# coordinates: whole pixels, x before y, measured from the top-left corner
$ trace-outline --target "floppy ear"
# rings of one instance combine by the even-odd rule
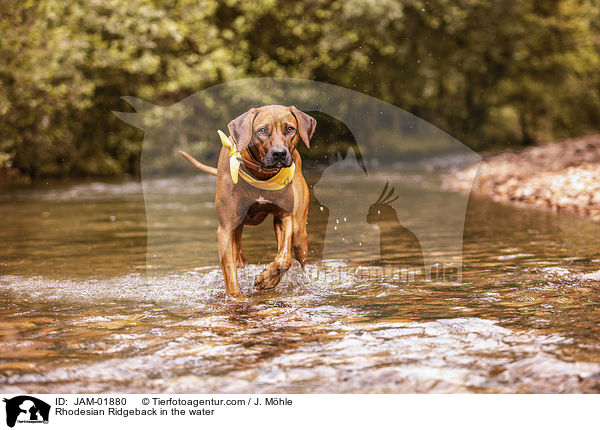
[[[228,129],[236,145],[238,151],[242,151],[248,147],[252,136],[252,124],[257,110],[253,108],[237,117],[228,124]]]
[[[310,146],[310,140],[314,133],[316,126],[316,121],[314,118],[299,110],[294,106],[290,106],[289,109],[296,119],[298,124],[298,128],[299,134],[301,138],[308,148]]]

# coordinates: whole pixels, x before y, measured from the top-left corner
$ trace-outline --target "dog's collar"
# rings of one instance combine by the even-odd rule
[[[281,168],[265,168],[256,160],[247,147],[241,154],[241,155],[238,159],[244,168],[252,175],[256,177],[256,179],[263,180],[269,179],[279,172]]]
[[[258,180],[242,169],[240,167],[240,159],[242,158],[242,154],[238,151],[236,147],[220,129],[218,132],[219,136],[224,147],[229,150],[230,154],[229,164],[231,177],[235,185],[238,183],[238,176],[241,176],[244,181],[257,188],[265,190],[280,190],[286,187],[291,181],[294,175],[295,169],[295,163],[292,163],[291,166],[282,168],[271,178],[264,180]]]

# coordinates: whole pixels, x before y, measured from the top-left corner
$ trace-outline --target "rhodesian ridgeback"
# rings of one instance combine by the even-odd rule
[[[309,198],[309,190],[302,173],[302,160],[296,148],[301,139],[308,148],[316,126],[316,120],[292,106],[271,105],[251,109],[228,123],[229,137],[219,132],[223,144],[216,169],[201,163],[188,154],[180,151],[189,162],[201,171],[217,176],[215,207],[219,223],[217,233],[220,261],[227,293],[233,296],[242,296],[237,280],[237,268],[243,267],[246,261],[242,248],[242,232],[244,225],[257,225],[263,222],[268,214],[272,214],[277,244],[277,253],[274,260],[255,278],[255,287],[260,290],[274,288],[291,265],[292,253],[304,269],[308,252],[307,232],[306,228]]]

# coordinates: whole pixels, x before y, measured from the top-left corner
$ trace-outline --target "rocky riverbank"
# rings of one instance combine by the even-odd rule
[[[528,148],[520,151],[514,151],[486,157],[480,166],[472,188],[472,193],[489,197],[497,201],[514,203],[550,209],[557,212],[582,214],[600,222],[600,134]],[[478,166],[471,166],[464,169],[452,171],[443,178],[443,188],[466,192],[471,191],[470,179]]]

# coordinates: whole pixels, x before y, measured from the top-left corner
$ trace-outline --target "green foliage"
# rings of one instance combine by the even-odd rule
[[[0,117],[0,170],[14,169],[26,177],[107,176],[138,172],[142,132],[120,121],[111,112],[131,109],[119,97],[130,94],[166,106],[208,86],[244,77],[285,76],[319,80],[361,91],[399,106],[432,123],[476,149],[515,143],[525,144],[598,130],[600,119],[600,32],[600,6],[595,0],[463,0],[304,0],[296,3],[279,0],[126,0],[0,0]]]

